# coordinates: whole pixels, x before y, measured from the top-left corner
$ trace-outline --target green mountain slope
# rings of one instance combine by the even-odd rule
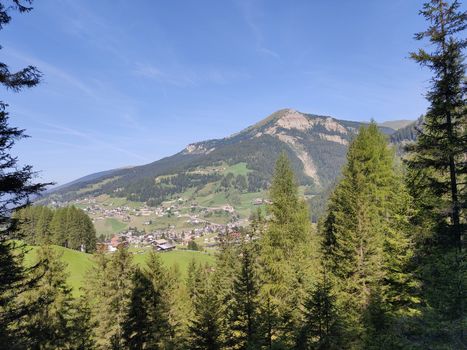
[[[330,117],[302,113],[289,109],[284,109],[276,112],[254,125],[229,137],[190,144],[181,152],[146,165],[95,174],[60,188],[47,195],[43,201],[56,201],[65,202],[80,198],[105,194],[115,197],[122,197],[132,201],[146,202],[150,205],[158,205],[163,201],[191,189],[199,191],[211,183],[221,184],[227,174],[222,170],[242,162],[248,171],[242,175],[246,181],[238,180],[242,185],[240,192],[259,192],[267,188],[273,169],[274,161],[282,151],[286,152],[291,160],[300,184],[307,187],[310,193],[320,193],[330,185],[338,175],[344,161],[348,144],[363,123],[339,120]],[[380,127],[386,133],[391,135],[395,131],[390,128]]]
[[[63,247],[53,246],[61,255],[61,260],[67,264],[68,283],[73,288],[73,292],[76,296],[80,294],[80,289],[83,285],[87,272],[93,265],[92,255]],[[188,266],[192,259],[199,263],[203,264],[207,263],[214,264],[215,260],[214,256],[205,253],[180,250],[175,250],[170,252],[160,253],[159,255],[162,261],[166,266],[170,267],[178,264],[183,278],[186,276]],[[133,259],[134,263],[138,265],[144,265],[146,261],[149,251],[135,252]],[[29,250],[25,257],[25,263],[29,266],[35,262],[36,252],[39,247],[33,246],[28,248]]]

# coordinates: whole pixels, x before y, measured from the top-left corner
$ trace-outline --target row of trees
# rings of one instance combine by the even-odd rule
[[[87,252],[94,252],[96,249],[96,232],[93,223],[87,214],[82,210],[73,206],[69,206],[56,209],[51,209],[45,206],[29,206],[16,211],[13,216],[15,223],[17,236],[23,239],[27,243],[32,245],[53,244],[77,250],[81,250]]]

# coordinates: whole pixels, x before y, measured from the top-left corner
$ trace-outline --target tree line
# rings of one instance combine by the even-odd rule
[[[34,205],[19,209],[12,216],[15,221],[15,227],[16,235],[27,243],[33,245],[57,245],[76,250],[81,250],[89,253],[96,251],[96,232],[92,221],[86,213],[82,210],[73,206],[69,206],[56,209],[52,209],[45,206]]]

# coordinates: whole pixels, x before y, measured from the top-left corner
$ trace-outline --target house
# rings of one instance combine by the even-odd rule
[[[165,239],[156,239],[158,240],[154,240],[154,243],[156,246],[166,244],[169,242]]]
[[[174,250],[176,246],[170,243],[163,243],[165,244],[160,244],[155,247],[157,247],[157,251],[161,251],[164,252]]]
[[[118,248],[122,247],[126,247],[128,246],[128,242],[123,238],[125,237],[114,235],[111,240],[109,245],[108,246],[108,250],[111,252],[113,252],[117,250]]]

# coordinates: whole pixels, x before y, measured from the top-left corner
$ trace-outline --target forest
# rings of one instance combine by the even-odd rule
[[[145,267],[132,263],[132,253],[123,246],[112,254],[94,253],[94,266],[88,271],[85,287],[77,294],[67,285],[64,264],[51,245],[56,244],[94,252],[96,235],[83,237],[82,232],[91,232],[89,218],[75,207],[56,209],[30,206],[30,198],[49,185],[35,182],[35,174],[30,166],[21,166],[11,152],[15,142],[25,137],[24,131],[9,125],[8,104],[0,102],[0,210],[2,222],[0,240],[0,349],[172,349],[227,350],[270,349],[467,349],[465,301],[467,274],[465,256],[467,193],[467,119],[464,51],[467,41],[462,35],[467,25],[467,13],[461,11],[459,1],[429,0],[419,12],[428,22],[426,30],[414,35],[425,47],[410,54],[411,59],[430,71],[432,76],[426,96],[429,106],[415,131],[416,141],[406,144],[403,159],[374,122],[362,127],[350,145],[340,177],[328,197],[325,213],[312,225],[308,205],[298,192],[299,182],[287,153],[283,151],[273,165],[273,176],[268,190],[270,203],[266,209],[254,211],[250,226],[241,229],[241,238],[224,235],[214,265],[200,265],[192,261],[185,275],[177,268],[165,268],[156,252],[152,252]],[[16,92],[37,85],[42,75],[32,65],[14,73],[3,62],[0,66],[0,82],[5,88]],[[15,0],[10,7],[0,1],[0,29],[10,22],[12,11],[23,13],[31,10],[29,1]],[[25,265],[26,243],[40,246],[35,264]],[[224,186],[248,187],[247,178],[222,178]],[[165,180],[165,185],[185,187],[186,177],[181,176]]]
[[[12,217],[16,225],[15,230],[15,234],[30,245],[57,245],[76,250],[80,250],[89,253],[96,251],[96,232],[93,224],[90,218],[84,211],[73,206],[69,206],[56,209],[51,209],[45,206],[37,206],[35,205],[22,208],[14,213]]]

